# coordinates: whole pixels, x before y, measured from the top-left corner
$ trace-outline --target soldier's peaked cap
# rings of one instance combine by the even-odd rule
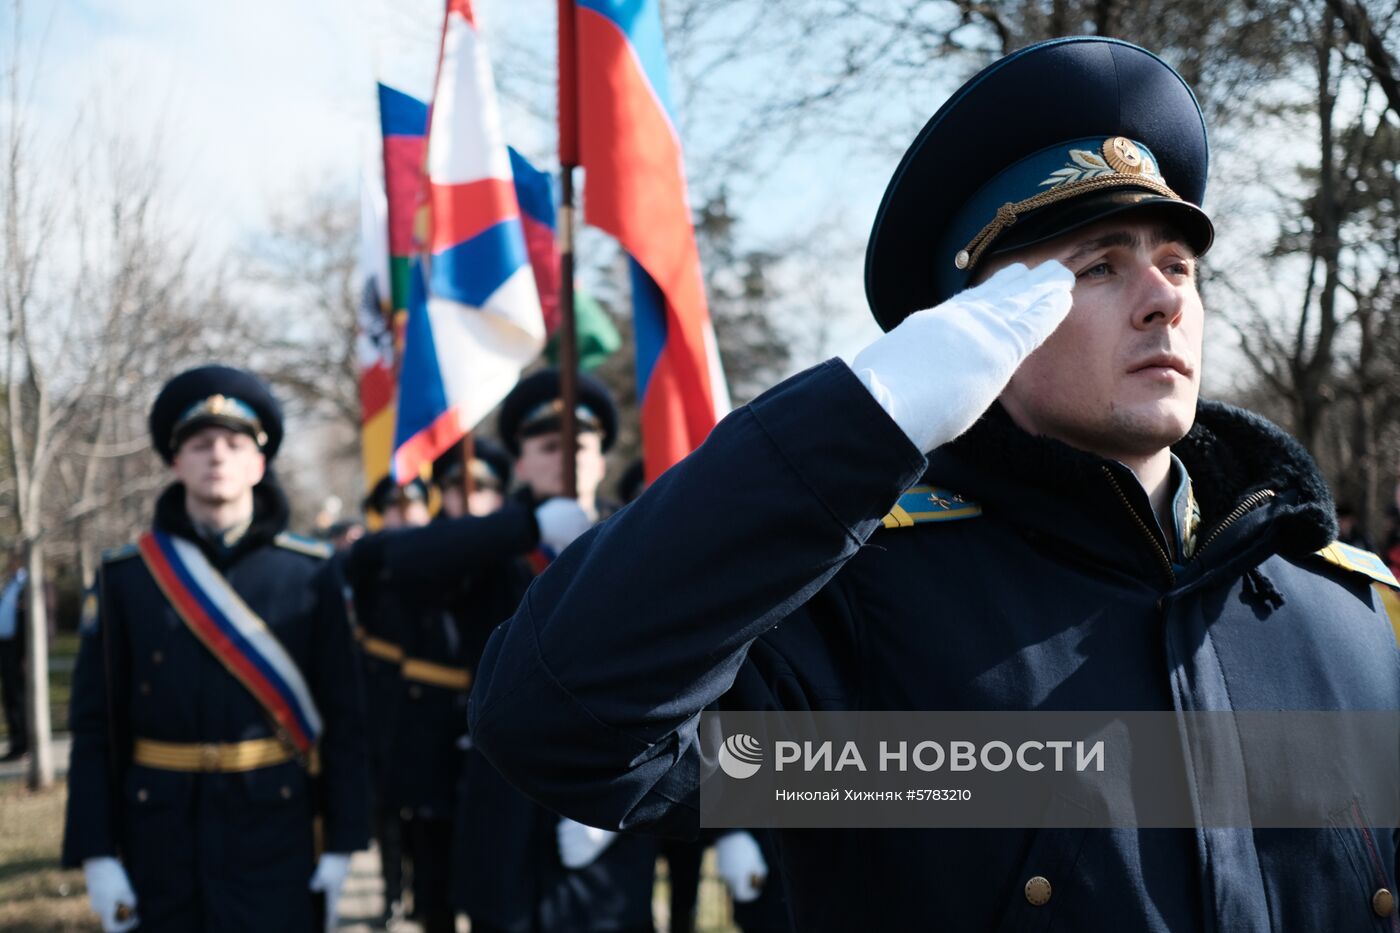
[[[221,365],[208,365],[184,371],[169,381],[157,396],[149,415],[149,427],[154,448],[166,463],[170,463],[182,442],[192,434],[205,427],[218,426],[245,433],[254,438],[269,461],[275,456],[283,436],[283,421],[280,406],[269,388],[259,377],[248,371]]]
[[[534,372],[521,379],[503,401],[498,418],[498,435],[513,457],[519,457],[523,438],[560,430],[562,407],[560,396],[560,374],[557,368],[545,368]],[[581,371],[578,375],[576,416],[580,430],[594,430],[600,433],[602,450],[609,450],[616,436],[617,424],[617,411],[610,392],[601,381]]]
[[[1194,94],[1179,74],[1154,54],[1118,39],[1075,37],[1040,42],[995,61],[960,88],[925,125],[904,156],[887,187],[868,243],[865,271],[866,294],[878,323],[887,331],[913,311],[936,305],[966,287],[984,257],[1042,242],[1120,212],[1150,207],[1166,216],[1199,256],[1211,246],[1214,228],[1202,209],[1210,156],[1205,125]]]

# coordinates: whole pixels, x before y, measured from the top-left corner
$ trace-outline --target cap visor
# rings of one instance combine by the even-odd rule
[[[1188,202],[1172,199],[1143,189],[1119,188],[1094,193],[1043,208],[1019,219],[1007,232],[997,239],[986,255],[999,255],[1043,243],[1101,221],[1131,211],[1149,211],[1180,231],[1185,243],[1192,248],[1196,256],[1203,256],[1211,247],[1214,237],[1213,224],[1203,210]]]

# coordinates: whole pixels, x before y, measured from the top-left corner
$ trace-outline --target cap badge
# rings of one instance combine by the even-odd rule
[[[1108,164],[1116,171],[1123,174],[1140,174],[1148,169],[1148,164],[1135,144],[1130,140],[1121,136],[1115,136],[1107,140],[1103,147],[1103,155]]]

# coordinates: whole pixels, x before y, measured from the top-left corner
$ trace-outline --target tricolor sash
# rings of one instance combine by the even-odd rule
[[[188,628],[228,671],[244,685],[273,720],[279,735],[307,761],[322,731],[321,718],[299,668],[265,623],[242,599],[193,543],[155,529],[140,536],[138,549],[153,578]]]

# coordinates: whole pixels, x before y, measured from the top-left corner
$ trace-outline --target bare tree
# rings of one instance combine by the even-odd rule
[[[150,385],[158,373],[202,345],[201,308],[187,288],[193,244],[160,215],[156,142],[139,149],[89,115],[79,115],[61,141],[51,141],[35,118],[30,97],[37,73],[26,69],[19,41],[22,9],[15,1],[10,53],[0,88],[0,144],[5,166],[0,186],[4,228],[0,251],[0,286],[4,315],[0,424],[5,458],[0,475],[13,503],[19,541],[35,591],[44,586],[48,547],[109,506],[146,495],[157,481],[145,442],[143,417]],[[54,781],[47,682],[49,625],[43,599],[28,600],[27,697],[33,747],[29,778],[33,787],[47,787]],[[64,486],[78,495],[68,500],[51,493]]]

